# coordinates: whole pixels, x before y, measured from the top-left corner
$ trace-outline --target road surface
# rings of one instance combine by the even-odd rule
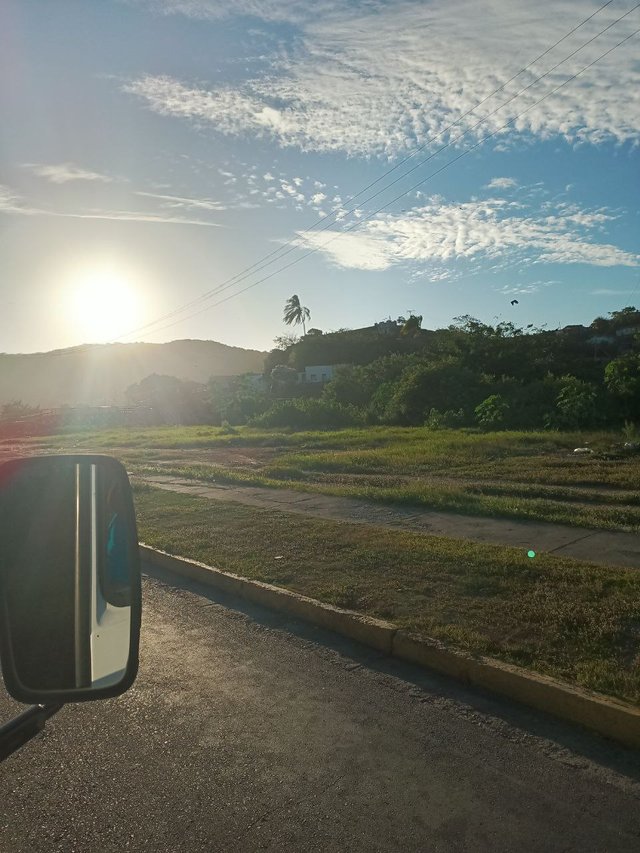
[[[635,851],[640,850],[640,756],[545,717],[394,661],[327,632],[156,572],[145,580],[141,670],[134,688],[118,699],[65,707],[43,733],[0,766],[0,850],[12,853],[47,851],[255,851],[422,851]],[[0,700],[0,719],[7,719],[16,705],[3,696]]]

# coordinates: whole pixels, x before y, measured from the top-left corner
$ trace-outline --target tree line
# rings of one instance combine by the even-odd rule
[[[300,429],[372,424],[423,425],[435,428],[464,426],[485,429],[537,429],[616,428],[627,422],[640,423],[640,311],[631,306],[594,320],[590,326],[568,326],[560,330],[521,328],[509,321],[490,325],[469,316],[460,317],[447,329],[421,329],[422,318],[413,314],[366,329],[346,330],[325,334],[315,328],[300,337],[281,337],[267,357],[262,382],[251,376],[209,380],[208,386],[183,382],[172,377],[149,377],[127,391],[128,403],[155,407],[168,422],[228,424]],[[299,372],[310,365],[333,365],[334,377],[327,383],[300,383]],[[296,297],[287,304],[294,318],[308,320],[309,314]]]
[[[626,424],[640,424],[640,310],[630,306],[595,319],[589,326],[574,325],[557,330],[522,328],[508,321],[490,325],[465,314],[446,329],[422,329],[422,317],[414,314],[393,321],[388,319],[369,328],[326,333],[306,326],[311,314],[295,294],[285,305],[284,322],[303,326],[303,336],[283,335],[265,359],[264,375],[214,378],[205,384],[154,374],[127,388],[128,424],[136,413],[148,424],[191,424],[244,425],[298,429],[383,424],[439,428],[474,427],[485,429],[614,429]],[[0,423],[37,418],[41,410],[17,401],[0,406]],[[305,366],[333,366],[330,382],[300,382]],[[107,412],[116,425],[117,411]]]

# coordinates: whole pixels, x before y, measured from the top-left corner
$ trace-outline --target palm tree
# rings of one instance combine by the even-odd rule
[[[286,301],[283,320],[287,325],[296,324],[302,324],[303,328],[303,334],[306,335],[306,328],[305,321],[309,320],[311,315],[309,309],[301,305],[298,295],[294,295]]]

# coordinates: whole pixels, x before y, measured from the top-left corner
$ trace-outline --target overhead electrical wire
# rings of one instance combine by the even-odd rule
[[[535,102],[502,125],[462,152],[452,160],[395,197],[348,228],[336,234],[322,245],[311,249],[277,270],[272,272],[246,287],[171,323],[164,325],[153,331],[158,332],[179,324],[236,297],[261,284],[295,265],[311,255],[331,244],[342,236],[354,230],[365,222],[377,215],[389,206],[416,189],[436,175],[440,173],[502,131],[522,116],[564,87],[615,50],[640,33],[640,28],[627,36]]]
[[[589,16],[575,26],[501,85],[446,127],[428,139],[392,167],[349,198],[341,205],[319,219],[299,234],[230,278],[226,279],[214,288],[158,318],[122,334],[116,340],[121,339],[152,328],[165,320],[171,319],[236,284],[240,283],[250,276],[277,262],[291,252],[304,245],[304,236],[310,233],[319,225],[336,216],[349,205],[394,172],[441,136],[447,133],[526,71],[611,4],[614,0],[609,0]],[[399,177],[362,202],[365,204],[378,196],[449,147],[549,74],[637,8],[640,3],[630,9],[574,51],[469,128],[462,134],[453,139]],[[319,231],[324,231],[336,223],[330,222]]]
[[[389,206],[453,164],[474,149],[503,130],[527,112],[563,87],[614,50],[619,47],[640,31],[636,31],[631,34],[570,77],[527,108],[519,113],[507,122],[431,174],[380,207],[363,217],[351,226],[343,230],[321,245],[310,249],[293,261],[263,277],[253,284],[217,301],[173,322],[167,324],[153,330],[157,332],[181,323],[232,298],[271,278],[311,255],[324,248],[343,235],[356,229]],[[639,2],[622,16],[550,69],[498,108],[490,113],[462,134],[452,140],[432,155],[406,172],[369,198],[370,200],[378,196],[405,177],[464,136],[524,91],[557,68],[561,64],[569,59],[624,17],[640,6]],[[233,286],[250,275],[237,276],[235,281],[223,285],[205,296],[209,298]],[[193,306],[197,300],[144,327],[155,326],[164,319],[169,319]],[[280,256],[279,260],[299,246],[294,246]],[[135,330],[128,334],[135,334]]]

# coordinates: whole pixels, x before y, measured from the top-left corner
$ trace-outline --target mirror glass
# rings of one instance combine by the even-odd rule
[[[41,701],[47,692],[77,694],[76,698],[91,698],[92,693],[124,683],[130,677],[132,660],[137,665],[140,578],[137,538],[131,491],[126,473],[118,461],[105,457],[58,457],[35,458],[8,463],[0,469],[0,574],[4,615],[2,654],[3,673],[9,690],[17,699],[29,695],[28,701]]]

